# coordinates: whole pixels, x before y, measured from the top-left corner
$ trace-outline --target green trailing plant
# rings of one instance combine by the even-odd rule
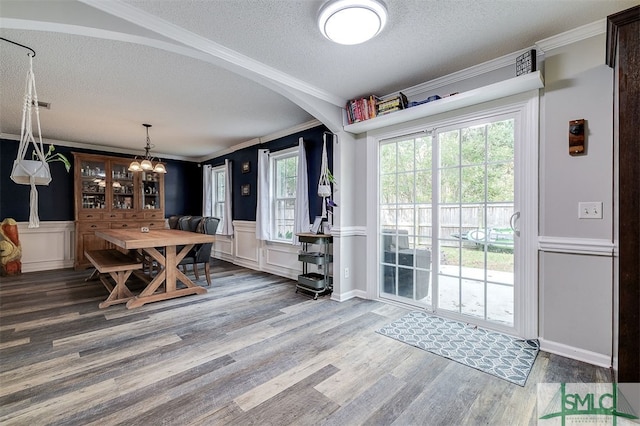
[[[327,169],[327,178],[329,182],[335,186],[336,184],[337,186],[337,180],[336,182],[335,178],[329,169]]]
[[[68,173],[70,171],[71,165],[69,161],[63,154],[59,153],[54,153],[56,147],[51,143],[47,152],[44,157],[44,162],[50,163],[58,161],[63,163]],[[38,160],[35,150],[32,153],[32,160]]]

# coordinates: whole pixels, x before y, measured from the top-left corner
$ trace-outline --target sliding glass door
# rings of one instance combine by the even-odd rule
[[[435,135],[439,157],[437,167],[438,181],[437,212],[437,236],[439,255],[437,280],[438,294],[436,309],[474,317],[484,321],[497,322],[513,327],[514,319],[514,264],[515,232],[513,228],[514,212],[514,120],[509,118],[470,124],[463,124],[438,131]]]
[[[430,304],[430,294],[432,266],[432,193],[433,171],[432,163],[433,149],[431,136],[421,133],[416,135],[385,141],[380,144],[379,159],[380,180],[379,184],[380,204],[379,216],[380,220],[380,294],[384,297],[405,301],[424,306]]]
[[[379,197],[380,297],[406,303],[455,316],[475,318],[479,322],[497,323],[511,328],[514,324],[515,253],[518,243],[515,228],[517,222],[515,185],[516,121],[514,116],[506,115],[453,124],[427,133],[412,134],[379,141]]]

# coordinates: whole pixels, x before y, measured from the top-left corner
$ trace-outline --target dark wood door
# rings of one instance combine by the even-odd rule
[[[618,155],[619,173],[618,195],[619,201],[619,314],[617,319],[618,327],[618,365],[617,378],[620,383],[640,383],[640,122],[640,5],[607,17],[607,64],[616,69],[618,84],[618,92],[616,97],[618,104],[618,127],[619,151]]]

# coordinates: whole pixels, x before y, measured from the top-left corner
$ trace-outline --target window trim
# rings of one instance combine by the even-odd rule
[[[293,234],[291,239],[283,239],[277,238],[276,219],[276,186],[277,184],[276,169],[275,165],[277,161],[289,158],[298,157],[298,146],[283,149],[275,152],[271,152],[269,156],[269,200],[271,215],[271,222],[269,225],[271,231],[270,234],[270,242],[289,244],[293,243],[294,238]],[[296,171],[296,184],[298,177]],[[295,201],[295,196],[293,198]]]
[[[226,183],[226,168],[224,164],[211,168],[212,183],[211,187],[212,195],[212,213],[216,218],[216,207],[220,202],[217,197],[218,183],[217,177],[221,172],[222,174],[223,183]],[[220,221],[216,234],[220,234],[222,232],[224,220],[225,205],[226,201],[223,193],[222,206],[222,210],[220,216],[219,215]]]

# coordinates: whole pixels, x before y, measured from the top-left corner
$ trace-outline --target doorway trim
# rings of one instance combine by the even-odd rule
[[[519,208],[522,213],[519,222],[521,243],[519,248],[522,261],[515,265],[516,282],[520,284],[514,288],[514,299],[523,301],[514,314],[514,324],[513,329],[518,336],[529,339],[538,337],[538,176],[539,122],[539,90],[534,90],[517,95],[408,123],[368,132],[366,137],[367,183],[367,233],[366,255],[367,259],[367,298],[378,299],[379,279],[379,216],[378,169],[379,141],[446,126],[462,121],[511,112],[517,115],[519,124],[516,128],[517,138],[524,142],[517,146],[517,156],[520,160],[516,168],[517,177],[520,181],[519,191],[520,195]]]

